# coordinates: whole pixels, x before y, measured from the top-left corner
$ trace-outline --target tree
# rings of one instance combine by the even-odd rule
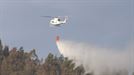
[[[3,54],[6,58],[9,54],[9,47],[7,46],[6,45],[3,51]]]
[[[3,48],[1,40],[0,41],[0,50],[1,52]]]

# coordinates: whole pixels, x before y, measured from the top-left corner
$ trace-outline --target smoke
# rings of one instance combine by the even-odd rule
[[[101,48],[94,46],[90,44],[74,42],[72,41],[61,40],[57,41],[57,46],[61,54],[63,54],[63,56],[70,58],[68,59],[73,59],[76,64],[76,66],[81,65],[81,63],[84,67],[87,73],[93,72],[94,74],[95,75],[115,75],[119,73],[121,74],[119,75],[128,75],[130,64],[130,59],[131,61],[130,57],[132,58],[134,58],[130,56],[130,52],[129,49],[119,50],[109,49],[105,48]]]

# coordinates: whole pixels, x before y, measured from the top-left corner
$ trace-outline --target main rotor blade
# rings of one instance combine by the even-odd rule
[[[54,17],[51,16],[42,16],[40,17],[52,18]]]

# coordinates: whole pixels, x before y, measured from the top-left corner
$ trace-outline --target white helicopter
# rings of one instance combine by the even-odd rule
[[[52,18],[49,23],[51,26],[61,26],[61,24],[65,24],[67,22],[68,18],[68,16],[64,16],[64,18],[64,20],[62,20],[63,17],[59,16],[58,17],[46,16],[41,16],[43,17]]]

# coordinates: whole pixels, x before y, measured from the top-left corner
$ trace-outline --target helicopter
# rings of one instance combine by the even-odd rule
[[[61,25],[66,23],[68,19],[68,16],[62,16],[64,17],[59,16],[55,17],[49,16],[43,16],[41,17],[51,18],[51,20],[49,22],[50,25],[53,26],[61,26]],[[62,19],[63,17],[64,19],[65,20]]]

